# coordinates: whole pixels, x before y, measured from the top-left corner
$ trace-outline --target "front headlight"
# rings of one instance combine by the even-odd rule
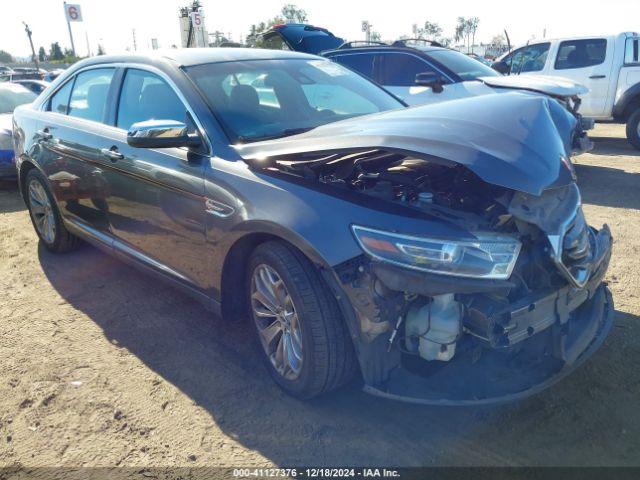
[[[509,278],[515,265],[521,246],[520,242],[512,237],[490,233],[474,234],[476,240],[466,241],[448,240],[404,235],[353,225],[352,230],[362,249],[371,257],[386,262],[417,270],[445,275],[465,277],[493,279],[505,279]]]

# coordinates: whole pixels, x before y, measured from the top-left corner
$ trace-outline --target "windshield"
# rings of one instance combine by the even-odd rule
[[[187,68],[186,72],[193,80],[234,141],[247,142],[290,135],[314,128],[321,125],[353,117],[404,107],[402,103],[376,85],[350,70],[328,60],[311,60],[289,59],[285,60],[265,60],[230,62],[207,64]]]
[[[4,84],[0,89],[0,114],[12,113],[17,106],[33,102],[37,98],[36,94],[19,85],[13,84]]]
[[[488,66],[468,56],[453,50],[436,50],[428,52],[430,56],[457,75],[464,81],[471,80],[476,80],[480,77],[493,76],[499,76],[500,74]]]

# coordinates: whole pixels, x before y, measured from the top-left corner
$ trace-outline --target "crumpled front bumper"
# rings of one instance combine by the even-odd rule
[[[413,403],[448,406],[492,404],[517,400],[541,391],[565,377],[592,355],[601,345],[612,327],[614,306],[611,294],[603,281],[611,257],[612,241],[609,229],[606,225],[596,234],[597,249],[594,255],[590,277],[583,289],[568,285],[556,291],[543,293],[532,299],[511,305],[511,316],[517,320],[518,332],[536,331],[530,338],[514,338],[514,343],[521,342],[522,348],[511,356],[496,349],[479,349],[476,342],[467,336],[467,346],[460,340],[455,357],[449,362],[426,362],[418,358],[404,358],[399,366],[390,371],[385,380],[374,384],[365,382],[364,391],[379,396]]]

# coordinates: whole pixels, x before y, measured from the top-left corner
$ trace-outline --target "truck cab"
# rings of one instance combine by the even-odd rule
[[[545,40],[534,42],[516,49],[506,54],[493,64],[493,68],[502,73],[512,75],[541,75],[562,77],[576,81],[586,86],[590,92],[581,95],[580,111],[582,115],[601,121],[616,121],[627,124],[627,138],[636,148],[640,149],[640,34],[632,32],[628,32],[615,35],[607,35]]]

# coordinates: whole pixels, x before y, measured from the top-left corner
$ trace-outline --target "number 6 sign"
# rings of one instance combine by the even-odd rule
[[[82,15],[81,8],[79,4],[65,4],[64,5],[67,21],[72,22],[82,22]]]

